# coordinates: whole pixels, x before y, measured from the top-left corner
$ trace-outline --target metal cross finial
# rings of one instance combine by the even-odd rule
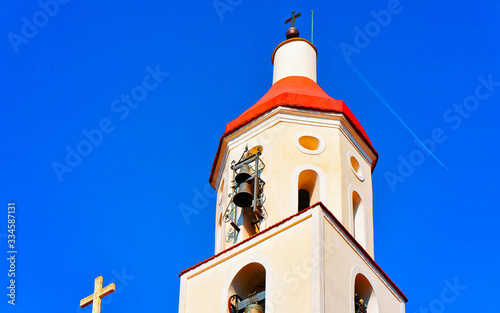
[[[295,15],[295,11],[293,11],[291,15],[291,18],[287,19],[285,22],[286,25],[287,23],[291,22],[291,27],[295,27],[295,19],[301,16],[301,15],[300,11],[297,15]]]
[[[101,298],[115,291],[116,288],[114,283],[110,284],[104,288],[102,288],[103,278],[104,277],[100,276],[95,279],[95,285],[93,294],[85,298],[80,301],[80,307],[83,308],[89,305],[89,304],[93,304],[92,313],[100,313],[101,303]]]

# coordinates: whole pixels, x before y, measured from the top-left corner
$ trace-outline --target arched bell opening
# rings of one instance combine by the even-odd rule
[[[354,313],[379,313],[378,300],[374,290],[372,286],[368,280],[365,276],[361,274],[357,274],[355,280],[354,306]]]
[[[304,170],[299,174],[298,183],[298,210],[299,212],[309,207],[313,204],[319,201],[319,184],[319,175],[313,170]]]
[[[309,207],[310,205],[310,196],[309,192],[305,189],[300,189],[298,193],[298,210],[299,212]]]
[[[264,205],[266,199],[264,193],[264,187],[265,183],[261,177],[263,171],[265,166],[260,157],[262,150],[262,146],[257,146],[249,150],[247,145],[241,157],[238,161],[234,160],[231,163],[231,168],[233,172],[233,178],[231,182],[231,194],[229,195],[231,199],[223,215],[224,222],[229,224],[226,234],[226,242],[231,242],[235,243],[240,239],[245,239],[259,232],[261,223],[267,215]],[[240,230],[244,230],[241,235]]]
[[[228,290],[228,313],[265,313],[265,307],[266,271],[264,266],[258,263],[250,263],[245,266],[236,274],[231,283]]]
[[[363,202],[357,191],[353,191],[352,196],[352,200],[353,220],[354,218],[353,225],[353,235],[358,242],[361,246],[366,247],[366,236],[365,227],[366,229],[365,220],[365,211],[364,207]]]

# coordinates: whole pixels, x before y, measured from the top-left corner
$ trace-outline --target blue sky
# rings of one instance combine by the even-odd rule
[[[212,256],[214,244],[215,198],[207,183],[216,148],[225,126],[260,98],[270,88],[272,80],[271,52],[285,37],[285,22],[292,10],[303,14],[296,22],[303,38],[311,39],[311,8],[314,12],[314,43],[318,50],[318,83],[332,97],[344,100],[365,128],[380,156],[373,178],[376,261],[408,297],[407,312],[467,312],[491,309],[489,299],[498,282],[498,204],[494,199],[499,184],[498,149],[500,86],[500,32],[498,28],[500,5],[497,1],[464,2],[416,0],[386,1],[290,1],[279,3],[264,1],[228,0],[213,1],[67,1],[27,2],[4,0],[0,2],[0,82],[3,98],[0,117],[1,169],[0,208],[0,286],[7,291],[7,202],[16,202],[16,306],[11,306],[5,294],[0,302],[0,312],[91,312],[90,307],[79,310],[79,301],[92,292],[94,278],[102,274],[105,284],[115,281],[118,291],[104,299],[102,312],[177,312],[180,271]],[[197,208],[198,212],[186,221],[180,212],[182,204]],[[449,283],[461,285],[452,300],[442,296]],[[424,153],[412,133],[429,147],[435,157]]]

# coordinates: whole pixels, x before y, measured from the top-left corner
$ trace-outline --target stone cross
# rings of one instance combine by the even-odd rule
[[[286,25],[287,23],[291,22],[291,27],[295,27],[295,19],[301,16],[301,13],[299,13],[296,15],[295,16],[295,11],[293,11],[291,15],[291,18],[287,19],[285,22]]]
[[[93,294],[85,298],[80,301],[80,307],[83,308],[87,306],[92,303],[93,305],[92,309],[92,313],[100,313],[101,303],[101,298],[115,291],[116,288],[114,283],[110,284],[104,288],[102,288],[103,282],[103,278],[104,277],[100,276],[95,279],[95,285]]]

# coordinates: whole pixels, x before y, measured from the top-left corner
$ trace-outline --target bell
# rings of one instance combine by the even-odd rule
[[[244,183],[241,183],[237,194],[234,196],[233,201],[238,207],[250,207],[252,204],[254,198],[253,193],[253,185],[247,182],[242,182]]]
[[[240,184],[241,183],[245,181],[249,178],[251,177],[251,170],[249,165],[247,164],[243,164],[240,169],[239,173],[236,175],[235,179],[236,183]]]
[[[247,313],[263,313],[264,311],[264,310],[260,305],[256,304],[251,304],[247,306],[246,307],[244,312]]]

